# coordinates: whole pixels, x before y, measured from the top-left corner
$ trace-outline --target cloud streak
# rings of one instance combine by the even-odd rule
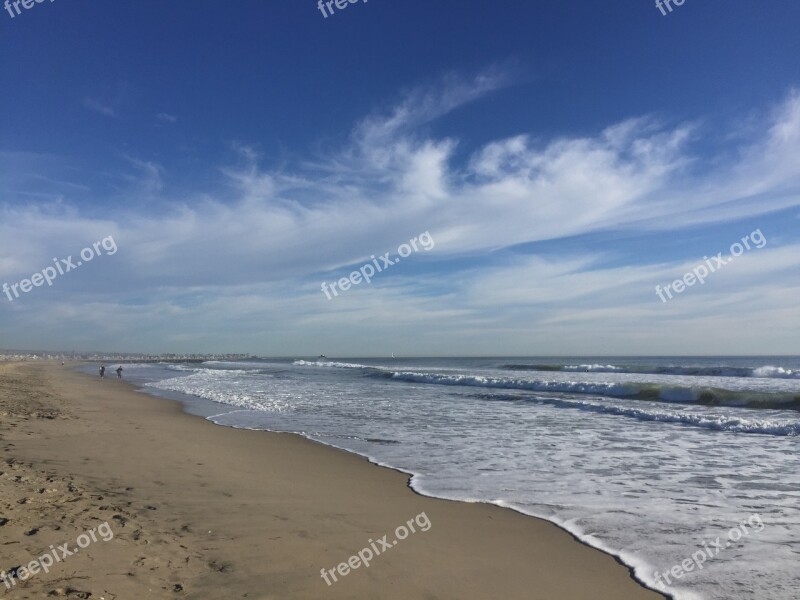
[[[432,326],[458,344],[504,338],[510,345],[489,344],[492,353],[522,352],[533,331],[540,337],[525,353],[541,347],[603,350],[598,340],[618,327],[616,351],[646,345],[637,332],[653,323],[695,322],[689,315],[704,314],[700,302],[715,303],[722,292],[735,315],[755,311],[796,322],[779,292],[800,286],[795,277],[788,277],[796,247],[770,248],[756,257],[745,257],[713,283],[664,308],[651,291],[656,282],[674,279],[678,264],[645,264],[629,257],[625,266],[604,269],[590,248],[548,260],[516,251],[524,245],[611,232],[676,231],[762,215],[800,205],[800,93],[792,89],[764,121],[761,134],[708,130],[696,122],[668,126],[649,116],[635,116],[590,135],[539,140],[526,132],[467,150],[467,159],[458,158],[461,140],[431,136],[426,125],[470,103],[481,102],[513,81],[496,70],[470,79],[447,78],[437,86],[413,90],[393,106],[361,119],[341,148],[325,157],[265,170],[260,153],[246,143],[233,144],[240,163],[218,167],[221,194],[189,189],[177,196],[163,197],[171,174],[155,161],[125,158],[136,174],[123,177],[130,197],[112,216],[96,217],[81,207],[60,202],[0,206],[0,265],[9,279],[99,237],[113,235],[120,247],[119,255],[63,284],[58,294],[42,294],[28,305],[13,308],[18,324],[45,313],[57,331],[81,332],[88,312],[99,316],[104,327],[85,342],[99,344],[135,325],[138,349],[154,348],[155,340],[175,340],[173,349],[198,344],[212,350],[212,340],[242,341],[246,351],[266,351],[273,330],[300,341],[285,352],[306,350],[308,339],[334,339],[351,324],[371,322],[351,351],[373,352],[383,334],[403,340]],[[330,307],[318,291],[318,283],[427,229],[436,239],[436,253],[417,259],[413,276],[402,270]],[[700,136],[725,150],[712,164],[695,147]],[[447,352],[437,337],[426,334],[422,344],[431,352]],[[594,322],[591,345],[575,345],[588,322]],[[766,294],[759,300],[742,291],[756,279]],[[721,333],[725,315],[702,326],[705,333]],[[673,329],[661,329],[667,347],[681,346]],[[157,213],[142,198],[160,203]],[[208,335],[199,331],[215,322]]]

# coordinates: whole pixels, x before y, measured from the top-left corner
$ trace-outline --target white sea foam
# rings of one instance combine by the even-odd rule
[[[491,388],[516,389],[545,392],[565,392],[595,394],[604,394],[616,396],[632,396],[639,392],[638,388],[624,384],[608,383],[588,383],[573,381],[562,381],[526,380],[480,376],[408,372],[393,372],[392,378],[403,381],[443,385],[468,386]]]
[[[621,367],[619,367],[612,365],[605,365],[593,364],[591,365],[567,365],[562,368],[563,371],[572,372],[620,372],[625,370]]]
[[[307,366],[318,367],[335,368],[358,369],[366,369],[371,367],[362,364],[337,362],[329,361],[317,361],[295,360],[293,364],[296,366]]]
[[[800,379],[800,372],[789,369],[785,369],[781,367],[767,366],[764,366],[756,369],[752,372],[754,377],[769,378],[779,378]]]

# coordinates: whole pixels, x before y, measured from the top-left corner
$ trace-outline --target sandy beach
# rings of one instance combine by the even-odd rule
[[[173,598],[246,599],[326,598],[525,599],[643,599],[664,597],[640,586],[614,558],[582,544],[553,524],[490,505],[460,503],[422,497],[407,487],[407,475],[369,464],[365,459],[291,435],[229,429],[184,413],[179,403],[154,398],[138,392],[121,380],[88,377],[56,364],[0,364],[0,441],[4,456],[0,469],[0,571],[11,571],[49,553],[58,557],[45,573],[40,570],[23,581],[6,579],[0,586],[0,594],[9,598],[61,597],[103,599]],[[364,549],[376,549],[366,566]],[[392,545],[402,525],[407,535]],[[386,534],[389,547],[377,542]]]

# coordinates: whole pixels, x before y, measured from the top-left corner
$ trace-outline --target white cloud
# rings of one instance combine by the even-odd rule
[[[116,118],[118,115],[116,110],[111,106],[95,98],[87,97],[83,101],[84,107],[105,116]]]
[[[742,258],[703,287],[662,307],[652,288],[681,276],[683,265],[633,265],[600,269],[597,256],[584,251],[557,259],[517,258],[478,269],[446,264],[443,275],[408,278],[400,271],[329,304],[317,286],[333,270],[385,252],[428,229],[436,239],[436,251],[413,258],[420,263],[456,261],[520,244],[612,230],[648,231],[724,222],[800,204],[800,94],[793,91],[777,109],[758,138],[719,132],[717,139],[739,139],[738,145],[712,164],[702,163],[692,148],[703,127],[694,123],[668,127],[648,117],[635,117],[587,136],[538,141],[526,132],[473,149],[466,161],[455,158],[460,140],[424,135],[425,124],[508,84],[508,78],[496,72],[467,81],[451,78],[440,87],[413,91],[397,105],[358,123],[348,144],[330,157],[265,171],[258,147],[237,141],[231,146],[244,163],[219,169],[228,195],[188,192],[178,200],[162,197],[171,174],[155,161],[126,158],[135,171],[122,177],[131,201],[101,215],[63,203],[0,206],[0,261],[4,275],[21,277],[112,233],[121,250],[59,288],[73,301],[92,291],[79,310],[63,308],[49,293],[14,311],[20,327],[44,316],[39,328],[61,316],[74,336],[88,311],[99,319],[98,340],[107,332],[129,331],[142,344],[167,336],[197,342],[203,327],[210,328],[205,340],[248,340],[248,350],[259,352],[275,330],[292,339],[292,352],[315,337],[373,351],[385,336],[407,345],[429,325],[447,333],[447,343],[427,334],[420,341],[430,353],[483,340],[475,352],[577,351],[578,333],[594,322],[591,352],[602,351],[603,336],[617,336],[613,351],[623,351],[625,343],[647,347],[637,328],[647,327],[663,336],[664,348],[681,346],[675,330],[689,334],[686,324],[724,299],[735,315],[788,315],[779,290],[797,288],[795,278],[775,276],[778,268],[797,267],[791,255],[797,248],[770,248]],[[735,317],[723,315],[697,329],[722,334],[719,324]],[[751,316],[783,341],[787,331]],[[742,291],[756,281],[766,295],[760,299]],[[360,327],[358,341],[343,342],[353,327]]]

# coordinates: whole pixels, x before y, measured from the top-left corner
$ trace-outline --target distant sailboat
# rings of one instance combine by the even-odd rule
[[[391,358],[394,359],[396,358],[393,352],[391,354]]]

